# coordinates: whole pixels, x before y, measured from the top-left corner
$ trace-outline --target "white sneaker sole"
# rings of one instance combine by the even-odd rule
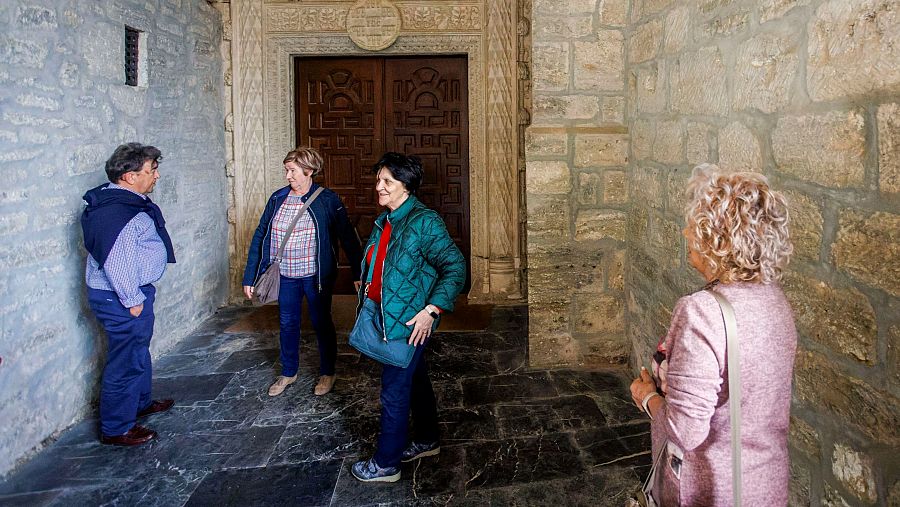
[[[399,472],[393,475],[387,476],[377,477],[369,479],[365,479],[358,477],[351,469],[351,475],[356,479],[362,482],[386,482],[391,483],[396,482],[400,479],[401,473]]]
[[[411,462],[424,457],[434,456],[440,454],[440,447],[435,447],[437,448],[427,451],[425,451],[411,458],[400,460],[405,463]]]

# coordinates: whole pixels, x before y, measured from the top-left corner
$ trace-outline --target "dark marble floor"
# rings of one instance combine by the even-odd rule
[[[277,337],[272,333],[224,333],[224,329],[250,309],[225,308],[155,365],[154,396],[176,398],[176,406],[169,412],[152,416],[144,422],[159,432],[159,439],[141,447],[123,448],[98,444],[96,419],[77,424],[0,485],[0,505],[161,505],[218,506],[284,505],[299,506],[425,505],[622,505],[649,467],[649,423],[629,402],[626,371],[530,370],[525,365],[527,312],[524,307],[497,307],[486,331],[439,333],[430,345],[431,373],[439,401],[443,443],[440,455],[403,466],[402,479],[395,484],[363,484],[352,478],[348,469],[355,460],[371,456],[378,428],[379,365],[342,343],[335,392],[321,398],[312,395],[318,358],[312,336],[304,336],[300,379],[278,398],[267,397],[266,388],[277,373]]]

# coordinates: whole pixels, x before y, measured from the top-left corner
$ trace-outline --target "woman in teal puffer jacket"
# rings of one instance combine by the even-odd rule
[[[438,454],[440,450],[436,403],[424,356],[425,346],[439,319],[440,313],[453,310],[455,300],[463,288],[466,277],[465,259],[450,237],[441,216],[420,202],[414,195],[421,184],[423,173],[418,157],[388,152],[372,167],[377,174],[376,190],[379,204],[389,209],[378,217],[364,252],[362,287],[359,296],[363,314],[371,316],[382,325],[384,342],[402,340],[414,347],[408,366],[402,367],[387,364],[383,366],[381,396],[381,429],[375,455],[370,459],[355,463],[350,470],[361,481],[395,482],[400,478],[400,463]],[[411,442],[406,441],[410,410],[415,421],[415,435]]]

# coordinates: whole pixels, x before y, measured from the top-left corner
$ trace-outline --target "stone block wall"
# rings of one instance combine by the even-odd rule
[[[179,262],[170,266],[158,287],[157,319],[151,351],[156,355],[172,346],[225,301],[228,268],[225,189],[221,59],[218,53],[223,30],[221,16],[203,0],[124,0],[113,2],[86,1],[11,0],[0,2],[0,211],[0,445],[0,476],[5,474],[46,439],[94,411],[106,341],[87,305],[84,278],[85,255],[79,221],[84,191],[107,180],[102,165],[119,143],[135,141],[152,144],[162,149],[161,178],[152,197],[163,208]],[[146,33],[147,86],[132,87],[124,85],[124,32],[126,24]]]
[[[791,505],[897,505],[900,500],[900,352],[900,94],[900,9],[896,2],[868,0],[634,0],[626,29],[627,119],[631,140],[626,182],[631,192],[624,237],[627,246],[626,319],[633,368],[644,364],[667,327],[675,299],[703,285],[684,257],[683,185],[695,164],[710,161],[728,170],[752,170],[764,173],[790,200],[795,254],[784,282],[801,336],[795,368],[791,437]]]
[[[625,88],[625,29],[628,11],[628,0],[533,0],[532,12],[533,113],[531,126],[526,131],[527,272],[530,327],[529,360],[533,366],[572,365],[591,366],[626,362],[630,349],[624,335],[624,260],[629,178],[626,172],[630,140],[624,122]]]

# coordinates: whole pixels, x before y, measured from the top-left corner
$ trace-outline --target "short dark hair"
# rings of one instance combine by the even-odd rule
[[[409,193],[415,195],[421,184],[423,177],[423,171],[420,158],[414,155],[409,155],[393,152],[386,152],[373,166],[373,173],[377,174],[382,168],[388,169],[391,173],[394,179],[401,182]]]
[[[111,156],[106,162],[105,169],[108,178],[112,183],[116,183],[121,180],[124,175],[130,172],[140,171],[144,163],[149,160],[157,162],[162,159],[161,152],[158,148],[148,145],[143,145],[139,143],[128,143],[118,146]]]

